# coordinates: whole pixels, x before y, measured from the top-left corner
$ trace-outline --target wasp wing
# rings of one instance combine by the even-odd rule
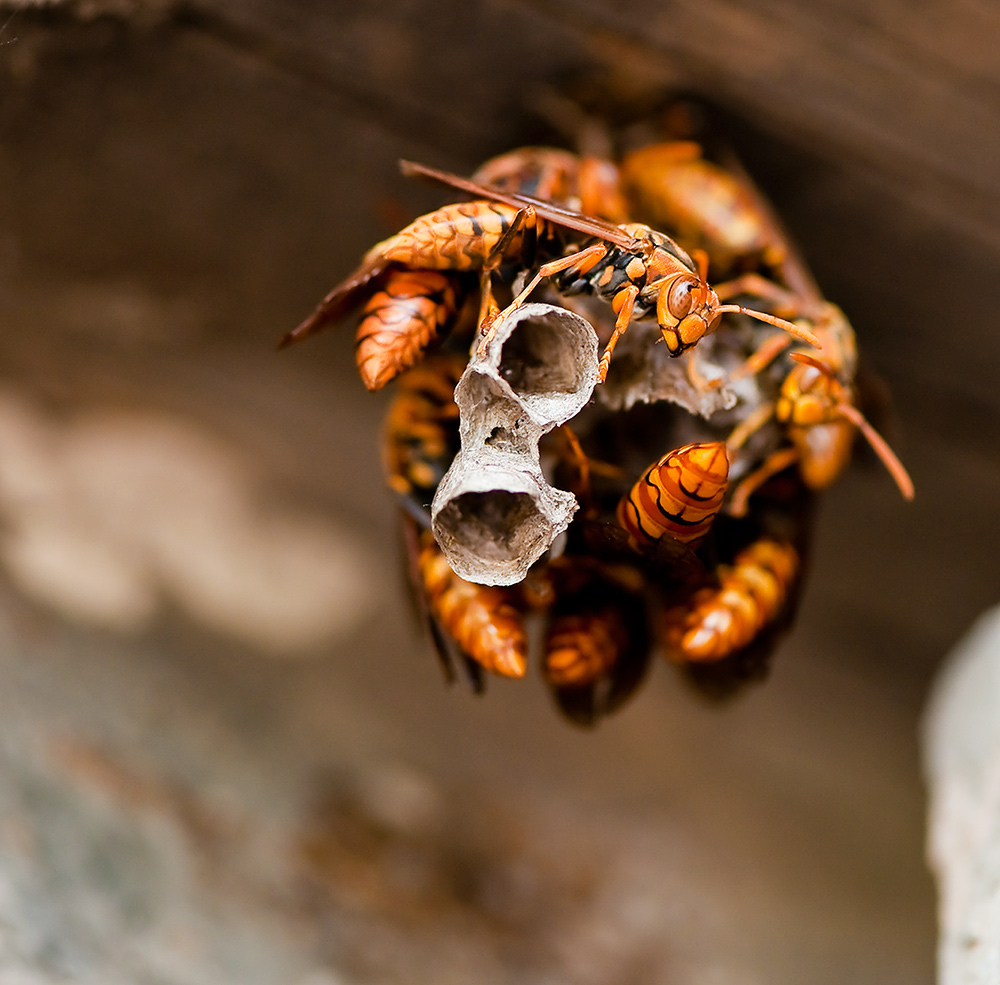
[[[306,319],[295,328],[284,335],[277,346],[279,350],[319,332],[341,317],[361,300],[360,293],[372,280],[382,274],[390,263],[381,256],[380,244],[367,254],[362,262],[352,273],[329,292]]]
[[[427,178],[461,190],[477,198],[483,198],[518,208],[532,207],[541,218],[596,238],[602,239],[629,250],[636,249],[639,242],[622,228],[606,221],[567,209],[547,201],[505,191],[475,182],[451,173],[432,168],[419,163],[401,160],[400,169],[405,176],[417,176]]]
[[[420,517],[418,510],[408,507],[400,512],[400,522],[406,562],[406,571],[411,597],[421,621],[425,626],[447,682],[452,685],[456,680],[455,664],[459,663],[463,667],[470,689],[475,693],[482,693],[485,685],[482,667],[468,656],[455,644],[450,635],[440,624],[432,612],[418,561],[420,550],[420,532],[429,519],[426,515]]]

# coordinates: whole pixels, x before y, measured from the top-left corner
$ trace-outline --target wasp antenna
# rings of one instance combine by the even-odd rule
[[[807,329],[785,319],[759,311],[738,305],[722,305],[715,310],[719,313],[737,312],[783,329],[798,338],[812,345],[818,349],[823,349],[818,337]]]
[[[856,426],[860,430],[892,476],[904,498],[909,501],[914,498],[915,492],[913,483],[906,469],[887,443],[857,408],[850,404],[840,403],[835,408],[838,413]]]
[[[802,364],[811,366],[828,376],[835,376],[834,370],[824,362],[808,353],[798,352],[793,352],[789,354],[791,359]]]

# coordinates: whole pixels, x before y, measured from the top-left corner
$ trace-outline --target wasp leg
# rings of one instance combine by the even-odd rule
[[[775,409],[774,403],[768,403],[759,407],[746,417],[731,433],[726,442],[727,449],[731,455],[742,447],[752,434],[758,430],[773,416]]]
[[[492,290],[492,274],[499,267],[516,235],[523,231],[525,237],[530,235],[533,241],[537,231],[536,212],[531,206],[526,206],[516,213],[506,231],[489,253],[480,272],[481,300],[478,322],[480,334],[487,335],[486,346],[494,334],[493,326],[499,314]],[[480,356],[485,350],[485,345],[481,345]]]
[[[535,276],[527,285],[499,315],[496,320],[503,320],[520,307],[542,280],[562,271],[578,267],[582,273],[608,254],[608,248],[602,244],[596,244],[592,246],[563,258],[543,264]],[[495,333],[492,323],[481,334],[477,354],[483,357]]]
[[[741,294],[750,295],[773,302],[786,318],[804,315],[812,306],[805,299],[776,283],[756,273],[746,273],[713,287],[720,300],[729,300]]]
[[[770,478],[796,463],[799,457],[798,451],[794,448],[778,449],[768,457],[762,466],[742,480],[736,488],[728,507],[728,511],[732,516],[739,517],[745,516],[747,511],[747,502],[750,496]]]
[[[701,392],[717,389],[725,382],[725,378],[721,377],[709,380],[703,376],[697,364],[697,354],[695,349],[690,349],[684,354],[685,360],[685,367],[688,379],[694,389]]]
[[[734,382],[747,376],[757,374],[764,369],[791,344],[792,340],[788,334],[771,336],[755,350],[748,359],[728,376],[728,382]]]
[[[603,383],[606,378],[614,349],[619,339],[630,324],[635,304],[640,292],[637,286],[630,284],[615,296],[612,303],[613,307],[619,305],[615,327],[611,337],[605,347],[600,360],[598,370],[598,382]]]

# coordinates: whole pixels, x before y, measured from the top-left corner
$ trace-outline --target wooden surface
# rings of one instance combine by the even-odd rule
[[[912,983],[933,981],[934,894],[922,857],[924,803],[915,735],[926,686],[939,660],[977,613],[996,601],[1000,513],[996,220],[1000,215],[996,15],[987,3],[878,4],[525,2],[340,4],[202,3],[68,4],[17,13],[0,36],[0,353],[1,508],[8,576],[0,596],[3,738],[0,748],[0,960],[28,981],[271,983],[463,982]],[[383,398],[362,391],[346,330],[277,356],[272,345],[373,242],[437,200],[395,174],[400,155],[466,171],[489,154],[545,133],[531,109],[539,87],[590,79],[634,107],[675,84],[717,102],[737,148],[795,233],[827,293],[850,313],[864,353],[894,392],[892,440],[917,481],[917,502],[906,507],[876,463],[854,469],[825,499],[803,611],[766,684],[722,710],[702,705],[661,665],[634,704],[589,736],[557,719],[537,680],[492,688],[483,700],[447,690],[406,609],[376,447]],[[336,622],[255,601],[251,585],[286,593],[314,570],[253,536],[278,527],[315,530],[372,601]],[[60,528],[82,501],[89,508],[32,568],[10,531]],[[171,463],[143,485],[97,481],[134,458],[144,443]],[[182,486],[199,454],[228,463],[202,498],[150,493]],[[225,506],[246,523],[217,549],[196,531]],[[317,631],[304,641],[286,633],[308,615]],[[190,539],[153,537],[168,521]]]

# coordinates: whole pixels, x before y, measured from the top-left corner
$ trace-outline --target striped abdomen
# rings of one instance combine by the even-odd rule
[[[720,566],[718,570],[718,586],[699,589],[682,602],[663,612],[660,624],[662,641],[669,659],[680,663],[720,660],[748,646],[762,629],[774,620],[782,610],[799,567],[798,554],[791,545],[762,537],[737,555],[732,566]]]
[[[648,468],[618,505],[617,520],[628,533],[634,547],[651,548],[662,537],[669,536],[683,543],[693,543],[706,534],[722,504],[728,483],[728,459],[725,442],[707,442],[686,445],[667,454]]]
[[[417,219],[397,234],[375,248],[383,259],[415,268],[467,271],[481,268],[512,222],[519,209],[502,203],[486,201],[475,201],[450,205]],[[519,231],[510,245],[510,252],[515,252],[520,247],[521,235]]]
[[[388,486],[400,495],[421,494],[421,501],[429,501],[459,448],[459,411],[454,399],[454,388],[464,369],[465,360],[457,354],[439,353],[400,377],[398,389],[384,419],[383,430],[383,462]]]
[[[368,389],[374,391],[381,388],[398,374],[416,363],[428,345],[454,318],[458,310],[460,298],[454,279],[439,271],[398,269],[387,274],[381,288],[367,301],[356,335],[356,361],[362,379]]]
[[[519,678],[524,676],[526,668],[527,644],[523,613],[511,603],[511,596],[502,588],[480,585],[465,581],[453,572],[438,545],[428,534],[424,536],[418,560],[418,568],[431,613],[464,653],[488,670],[505,676]]]

